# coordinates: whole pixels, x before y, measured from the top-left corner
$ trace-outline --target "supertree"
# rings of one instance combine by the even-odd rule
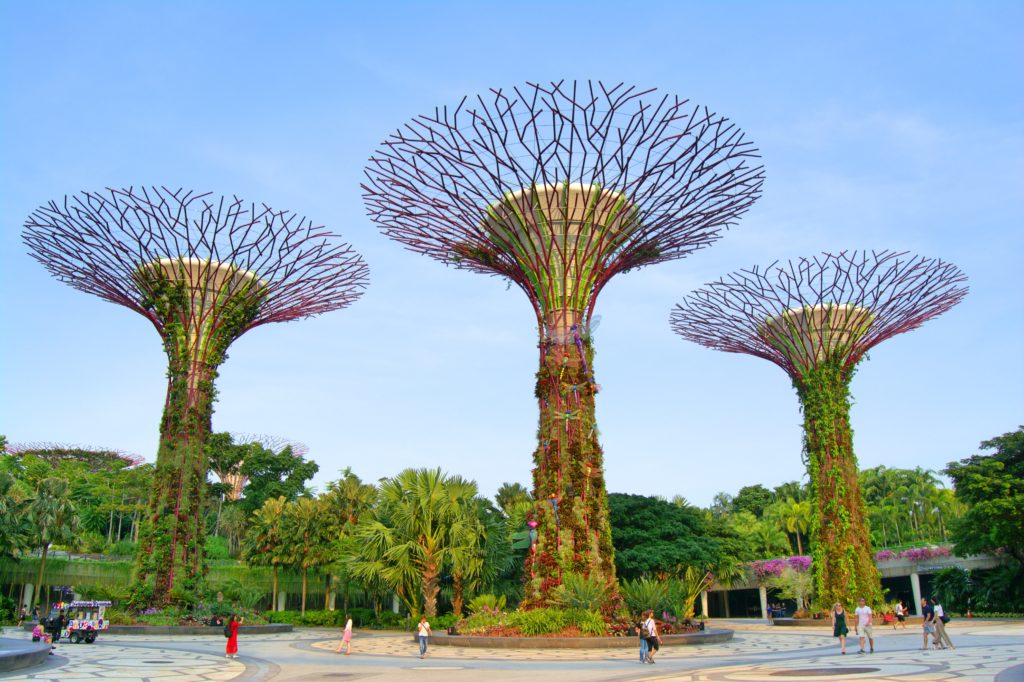
[[[351,304],[366,284],[367,268],[358,254],[328,231],[295,214],[232,198],[154,187],[85,192],[38,208],[26,221],[23,238],[32,255],[56,278],[78,289],[126,307],[149,319],[161,336],[168,361],[168,387],[161,426],[154,489],[140,537],[136,566],[138,585],[151,583],[153,594],[140,597],[155,605],[170,602],[173,590],[192,590],[204,574],[202,510],[207,469],[203,447],[210,432],[215,379],[231,342],[255,326],[317,315]]]
[[[304,458],[310,450],[307,445],[281,437],[262,434],[250,434],[233,432],[229,434],[233,445],[243,446],[250,445],[258,446],[277,454],[283,452],[286,448],[290,448],[290,452],[297,457]],[[229,489],[225,494],[225,499],[229,501],[236,501],[240,499],[243,491],[250,478],[241,471],[245,459],[244,455],[237,459],[233,458],[229,461],[211,463],[211,469]]]
[[[803,416],[803,448],[814,504],[811,528],[813,567],[817,598],[826,605],[860,595],[875,605],[882,601],[878,571],[874,564],[860,488],[849,415],[851,402],[850,384],[858,363],[875,344],[915,328],[959,303],[967,295],[966,278],[957,267],[943,261],[893,252],[843,252],[739,271],[688,295],[673,311],[670,324],[682,337],[714,349],[766,358],[788,373],[797,392]]]
[[[615,274],[650,264],[681,258],[715,241],[758,198],[763,180],[762,167],[751,163],[758,153],[731,121],[683,99],[626,86],[566,81],[499,89],[413,119],[385,140],[369,161],[363,195],[369,213],[385,234],[410,248],[457,268],[504,277],[525,291],[535,311],[540,335],[540,363],[535,392],[541,412],[533,473],[535,507],[532,518],[525,605],[544,604],[567,573],[615,586],[615,577],[600,446],[594,416],[595,383],[590,323],[597,295]]]
[[[16,443],[8,446],[7,451],[12,455],[20,457],[32,455],[56,466],[62,462],[78,462],[87,466],[90,472],[95,473],[104,470],[135,467],[146,461],[141,455],[110,448],[85,446],[65,443],[33,442],[31,443]]]

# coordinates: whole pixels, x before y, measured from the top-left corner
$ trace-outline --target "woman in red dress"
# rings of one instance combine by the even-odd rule
[[[226,648],[226,657],[231,658],[237,658],[238,646],[238,633],[239,627],[245,618],[237,618],[233,613],[228,624],[230,635],[228,638]]]

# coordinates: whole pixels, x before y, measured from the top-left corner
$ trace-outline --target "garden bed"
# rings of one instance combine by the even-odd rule
[[[430,644],[441,646],[477,648],[526,649],[593,649],[616,648],[638,648],[637,637],[561,637],[555,636],[519,637],[502,637],[463,635],[452,635],[440,633],[429,636]],[[734,634],[732,630],[722,629],[707,629],[702,631],[684,634],[664,635],[662,639],[662,646],[680,646],[722,643],[731,640]]]
[[[191,626],[141,625],[110,625],[109,628],[100,632],[101,638],[104,634],[117,635],[151,635],[167,636],[190,635],[217,635],[223,637],[223,626],[205,626],[199,625]],[[244,635],[289,633],[294,631],[294,625],[274,623],[262,625],[240,625],[240,634]],[[21,627],[28,631],[32,631],[33,623],[26,623]]]

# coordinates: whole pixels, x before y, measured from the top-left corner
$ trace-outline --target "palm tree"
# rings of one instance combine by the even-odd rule
[[[304,497],[286,505],[282,521],[283,536],[285,540],[284,553],[289,565],[302,568],[301,614],[305,613],[308,583],[308,569],[324,564],[327,558],[325,548],[328,542],[326,517],[323,511],[323,506],[315,499]]]
[[[797,501],[792,498],[787,498],[784,502],[778,503],[779,519],[782,523],[787,533],[793,533],[796,537],[798,555],[803,555],[801,536],[809,531],[811,516],[811,506],[809,501]]]
[[[509,483],[505,482],[500,486],[495,496],[495,500],[498,506],[504,513],[506,517],[510,515],[512,509],[521,502],[532,500],[529,492],[525,487],[518,483]]]
[[[277,612],[278,568],[283,562],[283,553],[284,543],[281,525],[287,501],[285,497],[267,499],[262,506],[251,515],[248,532],[245,537],[243,547],[243,555],[249,565],[271,565],[273,574],[272,585],[272,610]]]
[[[225,505],[220,513],[220,525],[226,534],[228,542],[229,553],[233,556],[237,555],[239,550],[241,541],[245,534],[248,524],[248,520],[245,512],[242,506],[236,502]]]
[[[24,515],[25,501],[18,498],[15,494],[15,478],[6,472],[0,472],[0,557],[14,557],[15,553],[26,545],[28,532]]]
[[[339,480],[329,482],[327,492],[320,498],[326,506],[329,514],[337,523],[354,526],[358,523],[360,515],[372,508],[377,496],[377,488],[372,484],[363,483],[359,477],[352,472],[351,468],[347,467],[340,472],[342,476]]]
[[[48,551],[53,544],[68,542],[77,531],[79,521],[75,506],[68,500],[69,486],[66,480],[52,477],[41,480],[35,495],[29,502],[27,516],[32,539],[32,546],[41,548],[41,558],[32,605],[35,606],[41,588]]]
[[[474,532],[475,526],[467,517],[467,504],[476,494],[476,484],[457,477],[448,478],[438,469],[408,469],[381,483],[379,503],[371,520],[361,523],[358,531],[359,553],[352,561],[354,574],[365,580],[385,582],[404,601],[411,612],[415,612],[418,602],[417,591],[426,615],[435,616],[441,572],[452,560],[455,547],[467,544],[466,537]]]

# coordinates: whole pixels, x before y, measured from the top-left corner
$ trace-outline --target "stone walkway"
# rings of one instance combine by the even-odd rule
[[[209,636],[177,637],[103,636],[93,645],[61,644],[45,666],[1,677],[6,680],[64,681],[81,680],[182,682],[212,680],[234,681],[377,680],[471,681],[487,678],[488,682],[556,680],[562,682],[648,680],[738,681],[767,680],[957,680],[981,682],[1024,680],[1024,668],[1014,668],[1024,661],[1024,622],[956,621],[949,629],[957,650],[922,652],[919,627],[898,631],[876,628],[876,654],[858,655],[856,639],[848,641],[848,655],[842,656],[826,629],[774,628],[748,622],[716,623],[716,627],[734,627],[737,631],[732,642],[714,645],[663,648],[656,665],[640,665],[635,650],[516,650],[433,647],[422,661],[410,634],[357,631],[351,656],[336,654],[338,632],[304,629],[291,634],[242,636],[239,659],[223,658],[224,638]],[[8,628],[5,637],[28,637]]]

